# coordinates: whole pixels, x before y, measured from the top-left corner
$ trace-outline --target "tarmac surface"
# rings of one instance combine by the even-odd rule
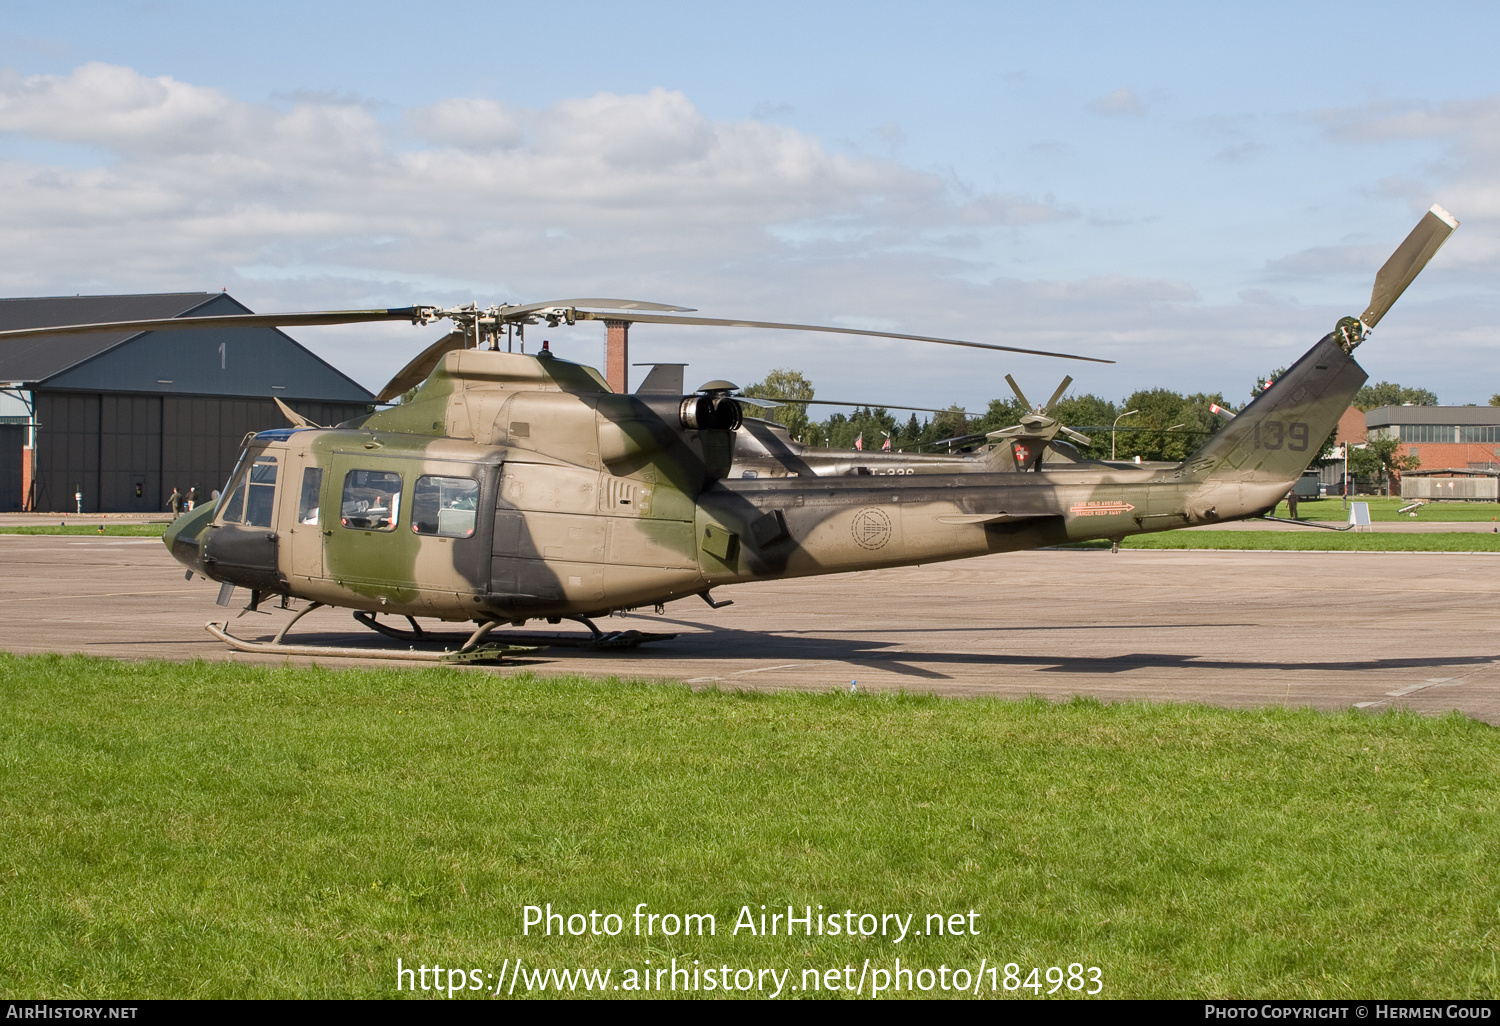
[[[764,690],[899,689],[959,696],[1092,695],[1106,701],[1183,701],[1235,707],[1404,708],[1432,714],[1455,710],[1500,726],[1500,554],[1129,550],[1036,550],[936,565],[746,585],[714,593],[735,604],[715,611],[696,598],[672,603],[661,617],[644,612],[599,620],[600,629],[678,632],[678,637],[632,650],[585,651],[555,647],[464,672],[578,673],[685,681],[693,686]],[[237,636],[269,640],[291,615],[279,609],[239,615],[246,593],[229,609],[215,605],[219,585],[185,575],[156,538],[0,535],[0,648],[16,653],[75,652],[108,657],[225,660],[248,663],[311,662],[312,658],[236,653],[204,632],[205,621],[228,619]],[[288,641],[386,649],[407,647],[356,625],[347,610],[319,609],[300,620]],[[316,660],[333,667],[365,661],[324,656]],[[530,630],[582,630],[532,623]]]

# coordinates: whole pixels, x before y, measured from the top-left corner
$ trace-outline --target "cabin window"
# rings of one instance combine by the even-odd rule
[[[319,503],[322,475],[322,468],[311,467],[304,470],[298,513],[298,524],[315,525],[319,524]]]
[[[411,521],[411,530],[419,534],[458,538],[468,538],[474,534],[478,495],[478,483],[472,479],[429,475],[419,477],[414,487]]]
[[[340,522],[345,527],[368,530],[393,531],[399,518],[402,486],[402,477],[395,473],[367,470],[352,470],[346,476],[342,496]]]

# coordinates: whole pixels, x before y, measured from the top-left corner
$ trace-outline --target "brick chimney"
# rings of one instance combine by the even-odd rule
[[[605,320],[607,329],[605,377],[610,387],[615,393],[623,394],[628,392],[628,335],[630,322],[622,320]]]

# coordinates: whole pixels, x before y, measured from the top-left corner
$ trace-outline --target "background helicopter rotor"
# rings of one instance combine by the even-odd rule
[[[968,416],[968,411],[958,407],[930,408],[883,402],[872,402],[836,401],[817,398],[809,399],[788,399],[738,394],[733,397],[745,403],[765,407],[774,407],[782,405],[796,405],[811,406],[820,405],[933,413],[937,414],[955,412]]]
[[[1005,379],[1028,412],[1021,417],[1020,423],[991,433],[989,437],[993,440],[1026,438],[1042,444],[1051,443],[1059,433],[1072,441],[1085,447],[1091,444],[1090,437],[1063,425],[1048,413],[1062,397],[1073,380],[1070,376],[1066,376],[1045,404],[1033,408],[1012,375],[1006,374]]]

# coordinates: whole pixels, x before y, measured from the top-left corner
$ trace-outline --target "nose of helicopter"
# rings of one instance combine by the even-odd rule
[[[201,557],[201,535],[207,525],[212,521],[217,505],[216,501],[202,505],[176,518],[163,533],[163,541],[173,558],[195,572],[207,576]]]

